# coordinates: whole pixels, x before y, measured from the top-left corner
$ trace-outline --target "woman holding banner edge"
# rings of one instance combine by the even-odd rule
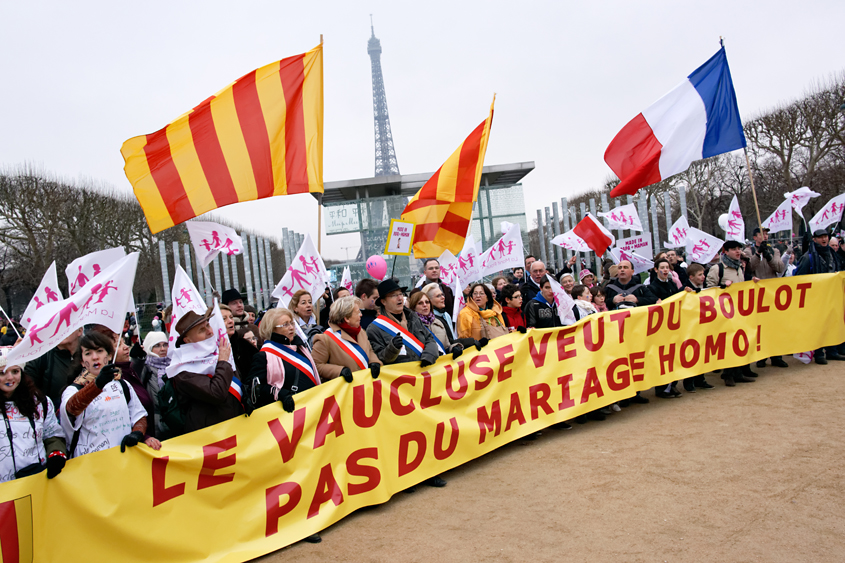
[[[372,350],[366,331],[361,328],[361,300],[351,296],[337,298],[330,308],[328,318],[328,328],[323,334],[314,336],[312,356],[321,377],[327,380],[342,376],[346,382],[352,382],[352,372],[370,368],[373,379],[377,378],[380,372],[381,362]]]

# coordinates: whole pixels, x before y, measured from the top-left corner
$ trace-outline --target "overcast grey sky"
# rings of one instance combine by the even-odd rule
[[[157,130],[238,77],[262,65],[313,48],[325,34],[325,82],[324,181],[372,177],[374,164],[371,74],[367,46],[370,12],[383,49],[382,64],[398,164],[403,174],[434,172],[487,113],[494,91],[497,95],[496,112],[485,165],[535,160],[537,168],[523,180],[528,221],[553,200],[601,185],[610,171],[602,159],[605,148],[619,129],[714,54],[723,35],[743,119],[800,96],[811,84],[845,68],[845,1],[747,2],[738,1],[488,2],[257,2],[180,1],[112,2],[4,2],[0,8],[0,166],[13,167],[27,162],[67,179],[91,179],[131,192],[119,150],[125,139]],[[302,195],[232,205],[216,213],[277,238],[283,225],[316,237],[316,202]],[[345,258],[342,246],[356,244],[357,234],[324,238],[324,257]]]

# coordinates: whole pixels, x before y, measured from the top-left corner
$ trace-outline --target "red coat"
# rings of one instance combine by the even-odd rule
[[[525,320],[521,309],[512,307],[504,306],[502,313],[507,327],[518,327],[520,326],[525,327]]]

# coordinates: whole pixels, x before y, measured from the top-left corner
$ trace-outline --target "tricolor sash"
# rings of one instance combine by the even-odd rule
[[[440,355],[445,355],[446,353],[445,347],[430,328],[431,327],[427,327],[427,328],[436,342]]]
[[[243,387],[241,382],[237,376],[233,374],[233,378],[229,388],[229,393],[236,397],[240,402],[242,401],[243,391]]]
[[[412,334],[406,329],[399,324],[383,315],[379,315],[371,324],[375,325],[384,332],[392,336],[400,334],[405,345],[415,351],[417,356],[421,356],[425,346]]]
[[[296,351],[292,350],[286,346],[267,340],[262,347],[261,350],[277,357],[287,364],[292,366],[308,376],[315,386],[320,384],[319,378],[309,359],[305,356]]]
[[[340,332],[334,333],[331,329],[327,329],[324,334],[331,339],[343,349],[353,360],[361,370],[367,369],[369,359],[368,356],[362,347],[356,343],[346,340],[341,337]]]

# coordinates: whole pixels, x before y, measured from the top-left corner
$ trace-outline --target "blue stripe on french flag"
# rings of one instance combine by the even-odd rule
[[[233,395],[240,401],[242,400],[243,392],[242,384],[239,379],[234,375],[230,385],[229,392]]]
[[[680,84],[628,123],[615,137],[605,152],[605,161],[622,181],[611,192],[611,198],[626,194],[633,195],[639,189],[686,170],[694,161],[745,147],[746,143],[724,47]]]

